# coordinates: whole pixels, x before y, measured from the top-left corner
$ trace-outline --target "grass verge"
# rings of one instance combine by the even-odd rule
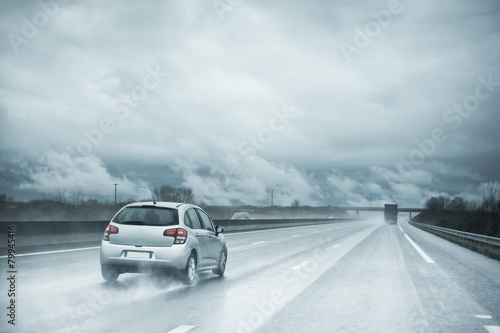
[[[433,234],[444,239],[471,250],[489,257],[500,261],[500,248],[495,246],[481,243],[473,240],[465,239],[459,236],[451,235],[438,231],[426,228],[422,228],[415,225],[414,226],[419,228],[425,231]]]

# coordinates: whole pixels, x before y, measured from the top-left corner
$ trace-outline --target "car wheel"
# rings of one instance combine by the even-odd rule
[[[195,281],[196,275],[197,264],[195,256],[192,252],[188,259],[186,267],[184,271],[183,278],[184,282],[188,285],[192,285]]]
[[[111,282],[116,281],[120,274],[115,268],[113,268],[107,265],[101,265],[101,270],[102,276],[106,281]]]
[[[227,260],[227,249],[225,248],[222,249],[220,256],[218,266],[216,269],[213,269],[213,273],[214,273],[221,276],[224,274],[226,266]]]

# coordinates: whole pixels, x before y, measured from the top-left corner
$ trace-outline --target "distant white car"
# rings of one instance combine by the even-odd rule
[[[226,241],[222,233],[224,229],[219,226],[215,226],[206,212],[196,205],[179,203],[163,202],[139,202],[126,205],[114,216],[105,231],[101,244],[100,258],[102,277],[108,281],[115,281],[121,273],[138,272],[154,268],[167,269],[174,269],[180,273],[183,280],[188,284],[193,284],[198,271],[211,269],[215,274],[223,275],[226,267],[227,253]]]
[[[248,212],[235,212],[231,218],[233,220],[246,220],[250,219],[250,216]]]

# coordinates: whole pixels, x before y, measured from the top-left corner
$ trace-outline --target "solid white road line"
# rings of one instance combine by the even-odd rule
[[[81,248],[74,249],[60,250],[50,251],[40,252],[21,254],[17,254],[15,255],[16,257],[29,256],[47,254],[59,253],[68,252],[81,251],[85,250],[98,249],[101,247],[99,246],[95,247]],[[6,258],[9,256],[0,256],[0,259]]]
[[[490,333],[500,333],[500,326],[484,326],[485,329]]]
[[[187,332],[194,328],[195,328],[195,326],[189,325],[182,325],[172,330],[167,332],[168,333],[182,333]]]
[[[435,263],[417,244],[406,234],[404,234],[404,235],[410,243],[424,259],[426,262],[431,263]]]

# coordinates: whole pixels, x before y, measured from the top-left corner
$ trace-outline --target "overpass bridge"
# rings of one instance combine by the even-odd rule
[[[387,204],[383,207],[377,207],[355,206],[336,206],[336,208],[342,209],[348,211],[356,211],[357,215],[359,215],[359,211],[376,211],[385,212],[386,216],[388,213],[388,206],[396,207],[397,211],[397,213],[402,212],[409,212],[410,214],[410,220],[412,217],[412,213],[419,213],[425,210],[424,208],[401,208],[396,205],[398,204]]]

